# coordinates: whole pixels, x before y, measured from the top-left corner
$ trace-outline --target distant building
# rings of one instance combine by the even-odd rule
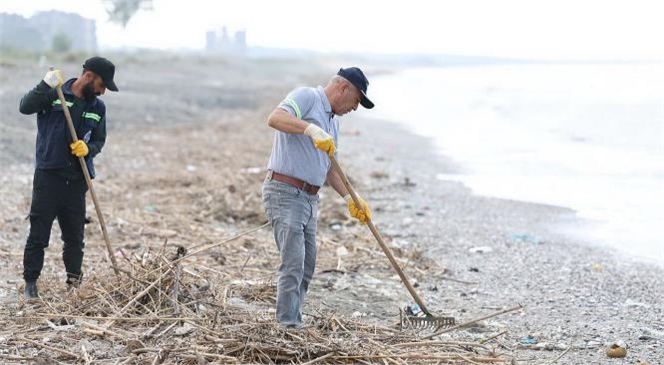
[[[243,30],[235,32],[232,41],[229,36],[227,28],[225,26],[218,30],[211,30],[206,33],[206,51],[213,53],[223,53],[242,54],[247,50],[246,39],[246,31]]]
[[[94,54],[97,50],[96,22],[73,13],[67,13],[56,11],[40,12],[27,19],[19,15],[14,14],[0,13],[0,49],[16,49],[40,52],[52,49],[56,37],[63,38],[69,41],[71,51],[81,51]]]

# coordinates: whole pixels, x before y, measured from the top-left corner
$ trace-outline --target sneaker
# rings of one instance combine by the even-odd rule
[[[25,286],[24,295],[26,300],[36,299],[39,298],[38,290],[37,286],[36,281],[27,281],[25,282]]]
[[[79,287],[82,281],[83,275],[82,273],[78,275],[67,273],[67,277],[66,282],[68,291],[71,291]]]
[[[308,329],[312,327],[311,325],[308,325],[301,323],[297,324],[292,324],[282,325],[282,328],[286,329],[287,331],[290,330],[304,330]]]
[[[67,290],[68,291],[72,291],[80,286],[80,280],[75,278],[69,278],[66,280]]]

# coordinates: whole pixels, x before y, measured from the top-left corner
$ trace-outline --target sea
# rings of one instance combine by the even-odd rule
[[[636,257],[664,264],[664,62],[550,62],[417,68],[371,78],[368,92],[377,107],[362,115],[401,123],[413,132],[433,139],[439,153],[452,160],[459,168],[453,173],[440,171],[438,179],[462,182],[478,195],[554,205],[571,208],[588,223],[567,233]]]

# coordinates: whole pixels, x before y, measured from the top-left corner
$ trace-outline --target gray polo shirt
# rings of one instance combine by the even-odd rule
[[[325,182],[330,164],[328,155],[315,147],[311,138],[303,134],[293,134],[276,131],[271,155],[267,169],[283,174],[300,179],[312,185],[322,186]],[[336,145],[337,145],[339,127],[338,120],[332,112],[331,107],[323,88],[319,85],[317,88],[303,87],[291,91],[278,107],[307,122],[313,123],[331,135]]]

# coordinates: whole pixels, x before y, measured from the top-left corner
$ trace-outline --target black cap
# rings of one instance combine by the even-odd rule
[[[117,87],[113,80],[115,69],[114,64],[105,58],[96,56],[86,60],[83,66],[84,69],[89,70],[93,72],[101,77],[105,87],[112,91],[118,91]]]
[[[366,94],[369,82],[363,73],[359,68],[355,67],[350,67],[348,68],[342,68],[338,71],[337,75],[341,76],[350,82],[358,88],[361,94],[361,99],[360,103],[364,108],[370,109],[374,107],[374,103],[367,98]]]

